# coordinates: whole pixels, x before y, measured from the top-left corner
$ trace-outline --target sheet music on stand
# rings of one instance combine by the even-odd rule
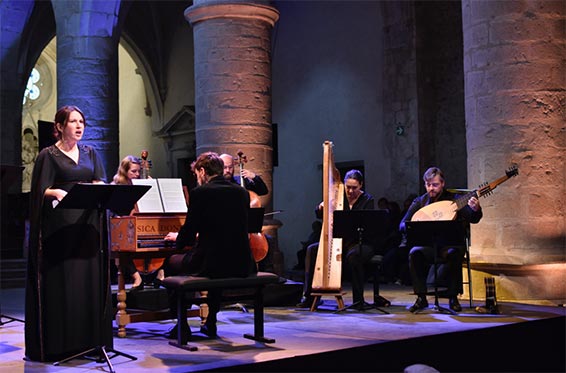
[[[135,185],[145,185],[151,188],[137,203],[138,213],[187,213],[187,204],[183,191],[182,180],[179,178],[158,178],[156,179],[133,179],[132,182]]]

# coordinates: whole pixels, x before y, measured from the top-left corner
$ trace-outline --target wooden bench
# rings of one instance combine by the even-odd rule
[[[250,291],[235,293],[231,292],[230,297],[231,300],[246,300],[253,299],[254,317],[254,334],[244,334],[245,338],[265,343],[275,343],[274,339],[264,337],[264,296],[263,292],[265,285],[279,283],[279,276],[275,274],[266,272],[259,272],[248,277],[242,278],[235,277],[214,279],[204,277],[186,276],[171,276],[167,277],[162,281],[162,285],[168,289],[174,291],[174,295],[176,303],[177,327],[178,325],[177,338],[176,342],[170,342],[172,345],[192,351],[197,349],[191,346],[187,346],[188,340],[189,330],[187,330],[187,323],[182,321],[186,320],[187,314],[187,307],[193,304],[197,304],[206,303],[206,297],[197,297],[193,294],[214,289],[230,290],[235,289],[250,289]]]

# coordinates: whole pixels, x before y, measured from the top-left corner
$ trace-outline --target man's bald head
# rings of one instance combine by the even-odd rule
[[[223,175],[225,179],[229,180],[233,180],[232,179],[234,175],[234,159],[231,155],[224,153],[219,156],[222,160],[224,163]]]

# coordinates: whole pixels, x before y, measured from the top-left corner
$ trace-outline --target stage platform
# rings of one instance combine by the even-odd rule
[[[243,333],[253,333],[253,309],[248,314],[236,309],[224,309],[219,313],[218,332],[220,340],[206,340],[199,332],[199,319],[190,319],[194,339],[188,343],[199,350],[191,352],[170,345],[164,335],[174,324],[174,320],[128,324],[126,339],[114,337],[114,349],[136,357],[134,361],[119,355],[110,360],[116,372],[191,372],[204,371],[277,372],[403,372],[406,368],[421,364],[441,372],[566,372],[566,341],[565,308],[547,301],[540,304],[500,303],[501,315],[482,314],[469,307],[467,300],[460,300],[464,310],[457,315],[439,313],[431,308],[418,314],[411,314],[407,309],[416,300],[409,287],[391,284],[382,286],[382,295],[392,302],[392,306],[387,308],[389,315],[376,310],[335,312],[337,306],[334,297],[323,298],[324,303],[316,312],[290,307],[266,307],[265,312],[265,336],[277,340],[272,344],[262,344],[244,338]],[[10,321],[9,317],[24,319],[23,309],[24,289],[3,289],[1,293],[2,324],[0,328],[0,371],[9,372],[109,372],[108,366],[104,363],[82,359],[72,360],[60,366],[24,361],[24,324],[18,321]],[[352,295],[345,286],[344,302],[350,304]],[[366,302],[371,300],[370,283],[366,291]],[[484,301],[475,301],[473,306],[482,306]],[[441,299],[441,305],[446,306],[446,299]]]

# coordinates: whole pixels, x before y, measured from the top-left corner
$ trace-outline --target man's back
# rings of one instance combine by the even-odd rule
[[[235,276],[244,277],[256,271],[256,267],[249,247],[248,230],[248,221],[249,195],[246,190],[225,180],[221,177],[215,177],[207,183],[192,190],[190,203],[186,222],[177,239],[177,246],[189,245],[192,238],[198,233],[198,242],[195,248],[200,268],[196,274],[214,278]]]

